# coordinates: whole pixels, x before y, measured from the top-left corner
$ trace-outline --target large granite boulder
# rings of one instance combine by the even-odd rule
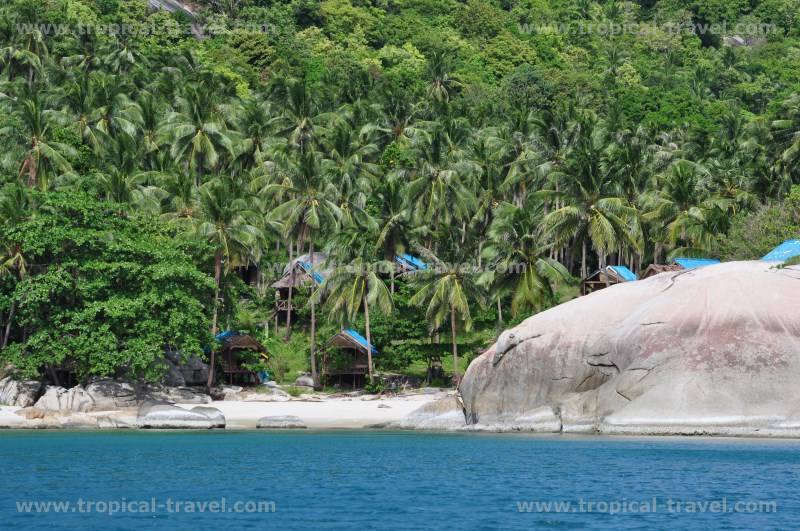
[[[216,408],[208,406],[196,406],[191,409],[191,411],[202,414],[209,418],[212,423],[212,428],[217,428],[224,429],[226,426],[226,419],[222,411]]]
[[[779,268],[767,262],[734,262],[696,269],[664,273],[648,279],[616,285],[564,304],[534,316],[502,334],[496,344],[471,364],[460,386],[468,424],[483,429],[626,434],[700,434],[800,436],[800,312],[795,311],[800,297],[800,267]]]
[[[211,396],[200,389],[189,387],[174,387],[148,384],[144,384],[138,389],[139,399],[143,401],[161,401],[174,403],[193,404],[209,404],[212,400]]]
[[[51,411],[66,411],[85,412],[94,410],[95,402],[93,398],[84,388],[79,386],[67,389],[57,386],[47,386],[45,393],[39,398],[34,407],[44,410]]]
[[[128,382],[106,378],[94,380],[85,387],[86,393],[90,396],[93,402],[91,409],[93,411],[109,411],[137,407],[139,403],[136,390],[132,384]]]
[[[463,406],[458,396],[450,395],[426,403],[399,421],[390,423],[385,427],[396,429],[439,430],[455,430],[464,429],[466,425]]]
[[[144,402],[140,408],[137,419],[137,424],[140,428],[149,429],[209,429],[215,426],[215,422],[205,414],[200,412],[187,410],[170,404],[151,402]]]
[[[178,352],[166,352],[164,359],[167,365],[167,372],[165,376],[165,384],[172,387],[181,387],[189,385],[202,385],[207,382],[208,374],[208,365],[196,356],[191,356],[185,357]]]
[[[6,377],[0,380],[0,404],[21,407],[29,407],[34,405],[40,395],[42,388],[42,383],[38,381],[18,380],[11,377]]]

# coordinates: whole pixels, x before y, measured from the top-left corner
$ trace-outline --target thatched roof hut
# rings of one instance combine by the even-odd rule
[[[617,265],[611,265],[603,269],[595,272],[584,279],[581,285],[581,294],[585,295],[606,287],[624,282],[634,281],[638,279],[635,273],[625,266]]]
[[[324,253],[320,253],[314,252],[312,268],[311,257],[308,253],[295,259],[285,267],[281,278],[274,282],[271,286],[276,289],[287,289],[294,286],[294,288],[311,284],[322,285],[330,272],[324,267],[328,256]]]
[[[369,373],[369,362],[367,354],[369,347],[373,356],[380,354],[378,350],[365,339],[360,333],[353,329],[344,329],[329,340],[328,345],[341,350],[341,354],[333,360],[326,360],[323,369],[325,375],[339,377],[340,383],[342,375],[352,377],[352,383],[354,387],[364,381],[363,377]]]
[[[242,367],[241,351],[248,351],[259,353],[265,358],[268,352],[264,345],[248,334],[242,334],[232,331],[226,331],[217,335],[215,338],[223,344],[219,352],[219,359],[221,363],[223,371],[223,375],[227,377],[230,384],[236,380],[240,380],[244,383],[259,382],[258,375],[252,371]]]
[[[683,270],[683,267],[677,264],[650,264],[641,275],[641,279],[649,278],[656,275],[666,272],[677,271]]]

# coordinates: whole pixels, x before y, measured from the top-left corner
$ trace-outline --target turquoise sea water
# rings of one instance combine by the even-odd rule
[[[571,438],[516,435],[437,434],[378,432],[36,432],[0,432],[0,529],[128,529],[151,528],[186,529],[524,529],[541,528],[662,529],[673,528],[746,529],[797,528],[800,518],[800,441],[757,441],[753,440]]]

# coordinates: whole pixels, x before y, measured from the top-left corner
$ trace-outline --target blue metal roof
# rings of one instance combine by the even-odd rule
[[[367,347],[367,340],[358,332],[351,328],[349,329],[343,330],[343,333],[347,334],[363,347],[366,349]],[[373,346],[375,345],[370,345],[373,354],[378,354],[378,350]]]
[[[674,262],[679,265],[685,269],[690,269],[703,267],[717,264],[722,263],[717,259],[695,258],[675,258]]]
[[[320,284],[324,283],[325,279],[323,275],[319,271],[313,270],[311,265],[309,262],[301,261],[300,263],[302,268],[308,273],[309,273],[315,282],[315,283]]]
[[[425,270],[428,268],[427,264],[418,258],[412,255],[408,254],[402,254],[395,257],[395,260],[399,263],[413,270]]]
[[[800,240],[786,240],[762,258],[761,260],[766,261],[782,262],[794,257],[800,256]]]
[[[238,335],[238,332],[230,330],[226,330],[217,334],[215,337],[216,340],[222,342],[231,337]]]
[[[638,279],[635,273],[625,266],[617,265],[609,266],[607,267],[617,274],[617,275],[625,281],[634,281]]]

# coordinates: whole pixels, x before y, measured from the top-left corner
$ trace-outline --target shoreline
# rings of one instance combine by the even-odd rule
[[[640,432],[614,433],[584,431],[550,432],[481,425],[426,425],[423,411],[441,400],[454,397],[453,391],[442,391],[435,393],[411,393],[394,396],[363,395],[354,397],[309,395],[285,401],[259,401],[229,400],[213,401],[204,405],[221,411],[225,418],[225,426],[212,431],[298,431],[311,434],[329,432],[422,432],[444,434],[469,434],[479,436],[499,435],[549,440],[612,440],[649,441],[663,439],[677,439],[689,441],[800,441],[800,433],[790,430],[785,432],[756,429],[746,434],[746,430],[707,426],[688,431],[660,432],[644,429]],[[208,431],[208,428],[177,427],[147,428],[137,425],[137,409],[132,409],[84,413],[63,411],[57,412],[49,411],[44,418],[28,419],[15,413],[26,408],[0,405],[0,431],[140,431],[163,432]],[[301,421],[301,426],[258,428],[258,422],[265,417],[291,417]],[[198,404],[178,403],[174,405],[184,411],[191,411]]]

